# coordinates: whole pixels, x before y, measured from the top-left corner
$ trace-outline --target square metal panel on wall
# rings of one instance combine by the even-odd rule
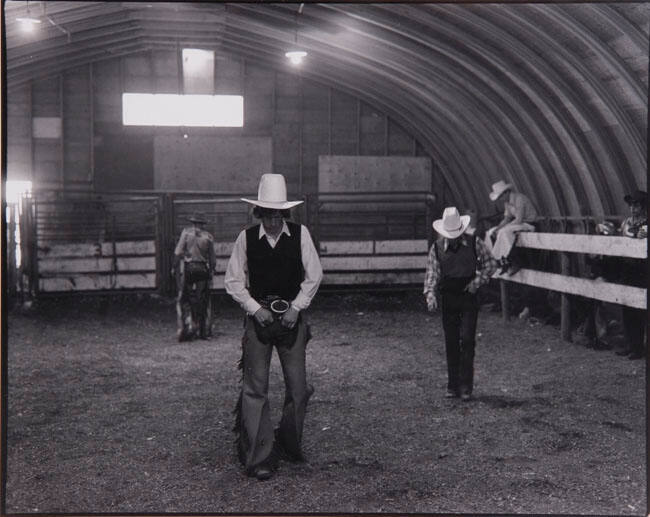
[[[319,160],[319,192],[376,192],[401,191],[430,191],[432,167],[430,157],[386,156],[346,156],[320,155]]]
[[[246,137],[190,136],[186,139],[182,136],[158,135],[154,137],[154,176],[156,189],[191,191],[210,191],[248,193],[257,193],[260,176],[264,173],[272,172],[272,139],[268,137]]]

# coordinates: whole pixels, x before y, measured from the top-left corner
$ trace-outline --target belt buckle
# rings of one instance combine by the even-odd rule
[[[271,311],[278,316],[284,314],[290,308],[290,304],[285,299],[278,298],[270,302],[269,306]]]

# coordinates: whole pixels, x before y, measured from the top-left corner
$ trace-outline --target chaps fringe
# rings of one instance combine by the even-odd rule
[[[234,425],[232,430],[235,434],[235,444],[239,460],[242,465],[245,465],[246,460],[245,455],[249,445],[249,438],[245,428],[242,424],[242,420],[241,416],[242,412],[243,387],[244,367],[244,347],[246,336],[245,333],[242,339],[242,355],[238,362],[237,367],[241,372],[240,385],[240,392],[237,403],[233,412],[235,419]]]

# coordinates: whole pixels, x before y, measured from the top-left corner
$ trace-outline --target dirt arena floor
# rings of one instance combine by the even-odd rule
[[[504,325],[500,313],[482,310],[479,320],[474,401],[445,400],[446,370],[440,316],[427,314],[419,294],[348,295],[319,293],[308,315],[314,336],[308,347],[307,370],[315,389],[305,423],[304,447],[308,462],[299,465],[283,463],[273,479],[262,482],[244,476],[235,458],[232,412],[238,393],[242,312],[227,297],[217,297],[215,334],[212,340],[177,343],[172,300],[124,297],[107,302],[97,298],[51,300],[29,313],[13,310],[8,316],[8,389],[6,513],[313,513],[477,513],[646,515],[646,364],[562,341],[557,327],[515,319]],[[271,376],[271,411],[278,417],[284,387],[275,353]]]

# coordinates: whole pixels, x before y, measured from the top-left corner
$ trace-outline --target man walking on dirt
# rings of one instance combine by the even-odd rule
[[[488,281],[497,268],[496,262],[481,239],[474,234],[470,235],[466,233],[471,217],[467,215],[461,216],[455,207],[449,207],[444,210],[442,219],[433,221],[433,227],[440,237],[431,247],[428,256],[424,285],[424,293],[429,311],[437,310],[439,297],[442,311],[442,322],[445,338],[445,345],[448,373],[447,398],[460,396],[463,401],[470,400],[473,388],[475,338],[478,312],[477,289]]]
[[[263,480],[271,477],[279,459],[297,462],[304,461],[301,449],[303,425],[308,400],[314,390],[306,382],[305,349],[310,335],[303,313],[316,293],[322,278],[322,268],[310,234],[306,227],[286,220],[290,215],[290,209],[303,201],[287,201],[285,178],[279,174],[263,174],[260,181],[257,200],[241,199],[255,206],[252,214],[262,222],[242,231],[236,239],[225,275],[225,289],[247,313],[242,344],[242,387],[237,406],[235,430],[237,434],[238,454],[248,476]],[[284,376],[286,386],[282,417],[278,428],[274,430],[271,422],[268,397],[269,370],[273,347],[277,350]]]
[[[209,291],[210,285],[215,269],[215,263],[214,240],[211,234],[205,230],[204,226],[207,222],[202,214],[196,213],[188,218],[192,226],[183,229],[175,249],[172,273],[176,275],[178,293],[176,306],[177,314],[177,333],[179,342],[192,338],[197,332],[202,339],[208,338],[211,331],[211,307]]]

